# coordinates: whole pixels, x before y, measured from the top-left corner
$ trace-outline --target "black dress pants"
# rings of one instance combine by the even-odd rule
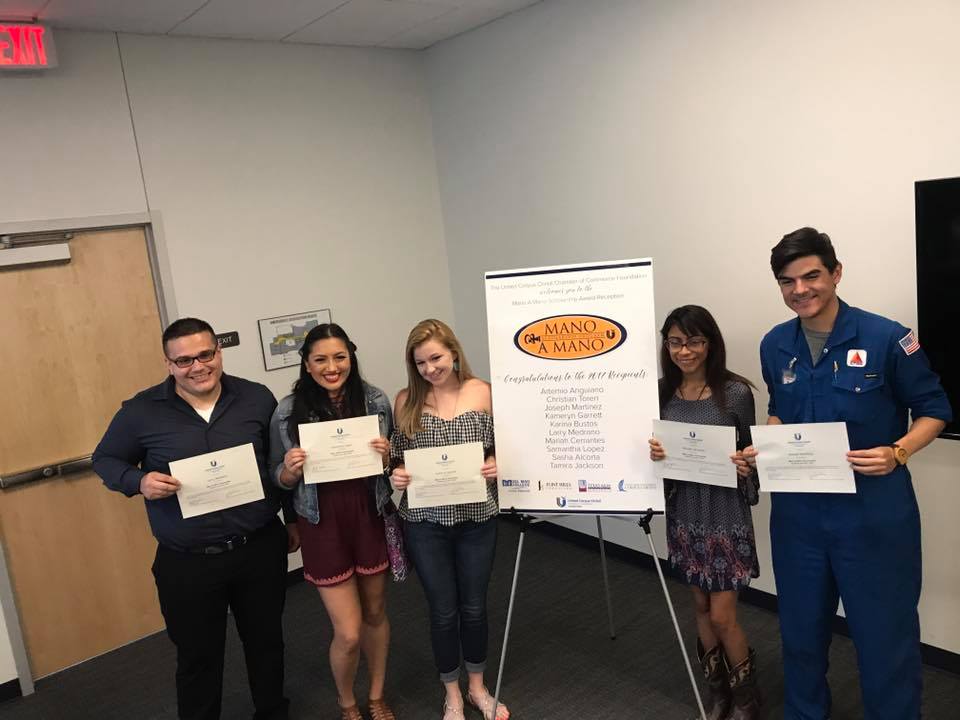
[[[177,648],[176,680],[179,718],[183,720],[219,720],[221,707],[227,608],[232,611],[243,646],[256,719],[286,718],[288,701],[283,695],[284,653],[281,618],[285,599],[287,566],[286,533],[280,520],[251,537],[247,544],[233,550],[213,555],[185,553],[159,546],[153,567],[162,613],[166,622],[168,635]]]

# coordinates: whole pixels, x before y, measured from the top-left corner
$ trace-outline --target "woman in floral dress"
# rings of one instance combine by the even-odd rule
[[[705,704],[710,720],[752,720],[758,716],[760,703],[754,677],[755,656],[737,619],[738,591],[759,575],[750,505],[756,503],[758,488],[755,470],[738,467],[738,489],[664,479],[669,560],[680,580],[692,588],[698,634],[698,654],[710,693]],[[686,305],[671,312],[662,326],[661,364],[665,375],[660,382],[661,419],[694,424],[735,426],[738,452],[751,443],[750,427],[756,420],[750,381],[726,369],[725,347],[720,330],[711,314],[701,306]],[[650,456],[655,461],[663,460],[670,451],[655,438],[650,440]]]

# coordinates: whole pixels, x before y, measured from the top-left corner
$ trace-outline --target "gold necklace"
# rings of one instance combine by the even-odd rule
[[[459,403],[459,399],[462,383],[459,383],[457,389],[454,400],[453,411],[450,416],[450,418],[446,418],[442,412],[439,401],[440,397],[435,388],[431,388],[434,399],[434,403],[438,416],[444,419],[452,419],[455,415]]]

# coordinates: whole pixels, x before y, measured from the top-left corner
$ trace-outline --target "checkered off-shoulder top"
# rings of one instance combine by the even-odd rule
[[[404,451],[411,449],[431,448],[473,442],[482,442],[486,457],[494,453],[494,430],[492,416],[486,412],[471,410],[462,413],[449,420],[424,412],[421,421],[423,429],[410,438],[396,428],[391,435],[391,464],[396,465],[404,464]],[[487,499],[483,502],[410,509],[407,505],[407,496],[405,491],[398,510],[407,522],[418,522],[429,521],[448,526],[467,521],[484,522],[499,513],[496,483],[487,482]]]

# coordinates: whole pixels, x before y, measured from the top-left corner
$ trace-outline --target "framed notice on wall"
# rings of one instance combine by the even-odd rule
[[[659,418],[657,353],[652,260],[638,260],[493,272],[485,274],[488,329],[501,509],[540,513],[625,514],[664,509],[663,485],[654,473],[647,443],[653,418]]]
[[[265,369],[269,371],[297,365],[300,363],[299,350],[307,333],[314,327],[320,324],[332,322],[330,309],[322,309],[258,320],[259,329]]]

